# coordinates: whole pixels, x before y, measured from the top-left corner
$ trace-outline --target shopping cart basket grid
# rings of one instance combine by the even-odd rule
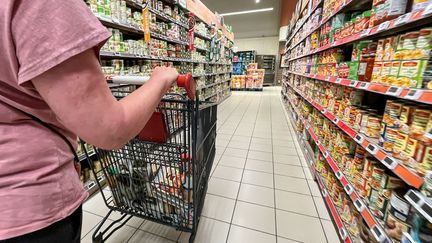
[[[105,150],[95,147],[96,155],[102,167],[98,172],[90,162],[94,175],[103,174],[111,191],[111,197],[106,197],[105,193],[98,181],[102,196],[110,212],[117,211],[123,215],[116,224],[124,224],[129,218],[124,215],[135,216],[173,227],[184,232],[191,232],[190,242],[193,242],[198,226],[200,216],[204,203],[208,180],[215,154],[216,122],[217,109],[216,104],[210,104],[188,99],[184,96],[179,94],[166,94],[155,111],[162,113],[168,136],[165,143],[150,141],[144,141],[137,138],[132,139],[120,149],[114,150]],[[93,242],[104,242],[118,227],[108,226],[112,231],[102,230],[99,226],[93,236]],[[119,98],[124,97],[130,92],[114,91],[114,95]],[[101,226],[105,223],[107,217],[101,222]]]

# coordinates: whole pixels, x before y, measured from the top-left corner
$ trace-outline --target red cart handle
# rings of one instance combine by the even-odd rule
[[[188,97],[192,100],[194,100],[196,96],[196,81],[195,81],[190,73],[188,73],[184,75],[179,75],[177,79],[177,84],[180,88],[181,87],[185,88]]]
[[[177,86],[185,88],[188,97],[192,100],[194,100],[196,96],[196,83],[191,74],[189,73],[182,75],[178,75],[177,80]],[[115,76],[111,79],[113,83],[121,84],[142,85],[150,79],[150,76]]]

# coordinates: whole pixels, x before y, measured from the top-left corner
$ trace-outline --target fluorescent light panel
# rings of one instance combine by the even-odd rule
[[[223,16],[226,16],[237,15],[253,13],[269,11],[271,11],[275,8],[272,7],[271,8],[267,8],[251,10],[235,12],[225,13],[219,15]]]

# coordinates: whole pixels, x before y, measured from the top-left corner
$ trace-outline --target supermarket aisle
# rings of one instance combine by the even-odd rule
[[[299,146],[291,134],[292,129],[287,122],[280,100],[280,88],[267,88],[262,92],[236,92],[219,107],[218,120],[217,151],[198,233],[195,243],[277,243],[301,242],[318,243],[334,243],[339,241],[316,184],[312,179],[300,150]],[[148,242],[157,243],[188,242],[188,234],[178,232],[171,228],[139,219],[134,219],[112,236],[111,242]],[[96,195],[84,204],[83,242],[90,242],[94,228],[107,211],[100,195]]]

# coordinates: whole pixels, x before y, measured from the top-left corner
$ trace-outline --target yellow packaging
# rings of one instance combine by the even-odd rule
[[[373,68],[371,82],[377,82],[377,83],[381,82],[382,71],[383,63],[381,62],[375,62]]]
[[[422,60],[419,59],[415,60],[409,60],[401,61],[401,64],[398,76],[397,82],[398,86],[407,87],[421,88],[422,84],[422,81],[423,73],[425,69],[427,62],[427,60]]]

